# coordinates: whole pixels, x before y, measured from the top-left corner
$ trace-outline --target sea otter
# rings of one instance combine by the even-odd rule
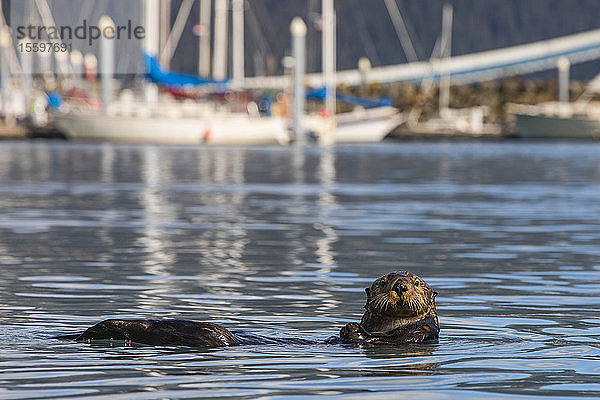
[[[430,288],[428,284],[417,276],[407,271],[397,271],[386,274],[374,281],[370,287],[365,289],[367,296],[364,313],[360,323],[349,323],[340,330],[340,339],[342,343],[374,344],[418,343],[437,341],[439,333],[439,324],[435,304],[437,293]]]
[[[340,336],[328,339],[327,343],[363,344],[367,345],[412,343],[436,341],[438,337],[439,326],[435,305],[436,293],[422,280],[411,272],[401,271],[389,273],[377,279],[366,291],[367,296],[366,309],[360,323],[350,323],[341,329]],[[304,339],[291,339],[269,338],[236,331],[232,332],[219,324],[181,320],[127,320],[109,319],[96,324],[80,334],[60,335],[58,339],[71,339],[82,342],[105,340],[160,346],[185,346],[203,348],[230,346],[249,344],[312,344],[316,342]]]

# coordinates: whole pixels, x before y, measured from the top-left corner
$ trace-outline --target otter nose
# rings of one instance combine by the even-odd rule
[[[405,281],[400,280],[394,284],[393,290],[400,295],[408,290],[408,287]]]

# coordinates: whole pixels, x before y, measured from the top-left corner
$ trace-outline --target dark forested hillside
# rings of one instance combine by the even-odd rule
[[[441,10],[444,3],[451,3],[454,7],[453,41],[452,54],[461,54],[534,41],[592,29],[600,27],[600,1],[596,0],[396,0],[405,18],[419,57],[423,59],[429,56],[441,29]],[[267,59],[280,60],[289,47],[289,23],[294,16],[302,16],[309,24],[309,70],[315,70],[320,67],[320,33],[318,29],[318,15],[320,11],[320,0],[247,0],[246,33],[246,56],[247,74],[253,74],[255,65],[263,69]],[[384,4],[383,0],[337,0],[336,5],[338,25],[338,69],[354,67],[361,56],[368,55],[374,65],[382,65],[405,62],[405,58]],[[193,18],[188,25],[188,31],[178,49],[172,67],[186,71],[194,71],[197,58],[197,38],[191,34],[191,26],[197,21]],[[173,0],[173,15],[181,0]],[[595,67],[587,67],[590,72],[595,71]]]

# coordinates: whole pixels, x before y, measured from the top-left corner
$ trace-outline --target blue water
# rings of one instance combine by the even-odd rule
[[[600,396],[600,143],[518,142],[405,143],[323,148],[186,148],[52,142],[0,142],[0,399],[48,398],[143,399],[219,397],[276,398],[323,396],[346,398],[596,398]],[[79,331],[105,318],[181,318],[219,322],[228,327],[276,337],[299,337],[321,340],[336,334],[345,323],[361,319],[365,287],[381,274],[400,268],[417,273],[437,291],[441,331],[440,343],[371,349],[330,345],[247,346],[204,350],[187,348],[105,347],[51,340],[54,334]]]

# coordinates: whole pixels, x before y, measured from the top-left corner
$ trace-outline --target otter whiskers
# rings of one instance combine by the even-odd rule
[[[388,291],[374,295],[370,300],[369,298],[369,306],[376,312],[383,313],[389,310],[393,310],[397,312],[404,310],[415,312],[420,311],[423,307],[423,305],[418,298],[410,293],[406,293],[402,295],[398,295],[396,292]]]
[[[405,308],[409,309],[412,311],[419,311],[422,307],[422,303],[418,301],[418,299],[414,296],[409,296],[405,295],[401,297],[401,301],[404,309]]]
[[[374,309],[380,311],[378,312],[383,312],[385,311],[392,306],[392,302],[390,301],[390,297],[389,293],[384,293],[378,294],[372,298],[369,302],[369,303]]]

